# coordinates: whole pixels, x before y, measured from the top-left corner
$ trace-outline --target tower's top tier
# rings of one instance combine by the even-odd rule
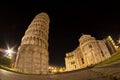
[[[46,45],[47,43],[49,31],[49,26],[50,20],[48,14],[44,12],[43,12],[41,13],[40,13],[34,17],[34,18],[28,27],[28,28],[25,32],[25,34],[22,39],[22,44],[21,42],[22,46],[24,44],[32,44],[41,45],[41,42],[44,42]]]
[[[38,14],[34,17],[37,18],[41,18],[45,19],[48,23],[50,22],[48,14],[44,12]]]
[[[30,25],[32,24],[36,24],[40,22],[44,24],[49,24],[50,22],[50,20],[48,14],[44,12],[37,14],[34,18]]]

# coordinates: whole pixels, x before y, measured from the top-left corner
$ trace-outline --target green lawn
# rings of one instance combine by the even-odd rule
[[[114,55],[110,58],[106,60],[95,65],[93,66],[100,66],[114,62],[118,60],[120,60],[120,52],[119,52],[115,55]]]

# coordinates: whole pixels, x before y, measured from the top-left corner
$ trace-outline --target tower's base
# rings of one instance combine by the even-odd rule
[[[41,48],[40,46],[27,44],[26,46],[26,44],[21,46],[20,47],[18,51],[17,58],[16,62],[17,61],[15,65],[15,69],[20,72],[28,73],[33,74],[47,74],[48,72],[48,51],[47,53],[46,49]]]

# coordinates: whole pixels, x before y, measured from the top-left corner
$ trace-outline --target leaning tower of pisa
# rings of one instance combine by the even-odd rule
[[[31,23],[28,27],[28,28],[25,33],[21,41],[21,45],[19,46],[17,56],[15,65],[15,69],[20,72],[28,73],[33,74],[47,74],[48,72],[49,61],[48,46],[48,41],[49,25],[49,21],[50,23],[49,16],[44,12],[43,12],[39,14],[35,16],[35,17]]]

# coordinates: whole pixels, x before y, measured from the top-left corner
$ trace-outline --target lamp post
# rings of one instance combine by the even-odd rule
[[[15,58],[14,60],[15,55],[15,51],[14,53],[13,48],[9,49],[8,47],[7,54],[7,55],[10,60],[10,67],[13,68],[14,66],[14,64],[15,60],[14,62]]]

